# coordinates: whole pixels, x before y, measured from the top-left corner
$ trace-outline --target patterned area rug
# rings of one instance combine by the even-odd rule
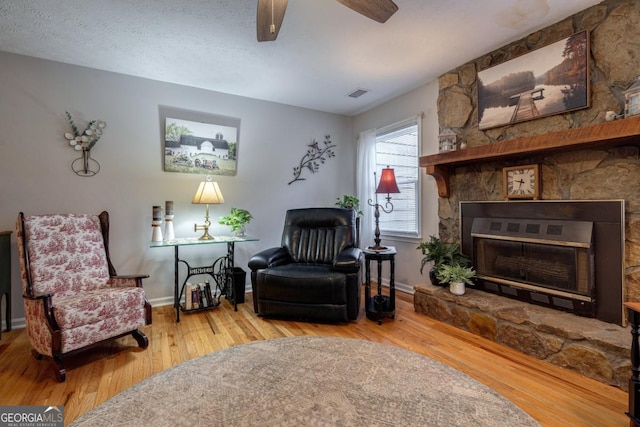
[[[294,337],[255,342],[211,353],[166,370],[126,390],[78,418],[71,426],[214,426],[426,426],[539,426],[536,421],[502,396],[463,373],[431,359],[403,349],[362,340],[326,337]]]

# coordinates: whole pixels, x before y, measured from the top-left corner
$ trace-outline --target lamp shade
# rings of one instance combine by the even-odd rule
[[[395,193],[401,193],[397,185],[394,170],[388,166],[382,169],[379,185],[376,190],[376,193],[388,193],[386,194]]]
[[[192,201],[193,204],[219,204],[224,203],[224,199],[217,182],[211,181],[204,181],[200,183]]]

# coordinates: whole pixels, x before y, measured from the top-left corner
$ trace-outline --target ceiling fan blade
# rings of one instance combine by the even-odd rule
[[[283,21],[288,2],[288,0],[258,0],[257,11],[257,18],[256,22],[257,28],[257,39],[259,42],[268,41],[274,41],[277,37]]]
[[[369,18],[381,23],[385,22],[398,10],[398,6],[391,0],[338,0],[339,2],[353,10]]]

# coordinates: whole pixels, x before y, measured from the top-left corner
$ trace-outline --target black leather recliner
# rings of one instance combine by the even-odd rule
[[[357,246],[357,226],[355,213],[352,209],[330,208],[307,208],[287,210],[281,246],[264,250],[252,257],[249,262],[253,292],[254,310],[260,316],[288,317],[297,319],[336,322],[345,322],[357,319],[360,305],[362,252]]]

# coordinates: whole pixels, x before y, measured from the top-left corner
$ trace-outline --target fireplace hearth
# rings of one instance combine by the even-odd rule
[[[503,296],[617,324],[624,325],[623,303],[624,273],[624,202],[620,200],[606,201],[552,201],[462,202],[460,206],[461,250],[471,258],[478,275],[478,289]]]

